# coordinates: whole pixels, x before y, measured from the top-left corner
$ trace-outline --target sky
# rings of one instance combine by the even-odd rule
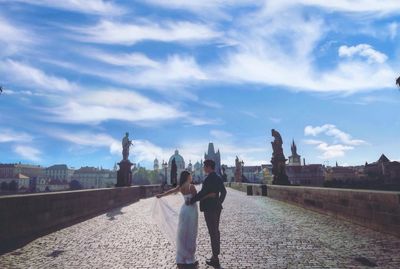
[[[390,160],[400,160],[400,92],[394,85],[400,71],[400,0],[275,0],[251,1],[209,0],[195,1],[177,0],[117,1],[95,0],[0,0],[0,83],[4,90],[0,98],[0,163],[18,162],[45,165],[64,163],[72,167],[89,166],[111,167],[121,159],[121,139],[127,131],[134,142],[129,160],[150,168],[154,159],[168,160],[177,148],[185,160],[194,163],[202,158],[210,141],[221,151],[222,164],[233,165],[237,155],[246,165],[257,165],[271,162],[271,128],[281,132],[285,155],[290,156],[290,143],[294,138],[300,155],[309,163],[353,165],[376,161],[383,152]]]

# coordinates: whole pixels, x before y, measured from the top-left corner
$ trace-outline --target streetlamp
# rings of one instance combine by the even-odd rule
[[[168,163],[163,160],[162,165],[162,166],[164,169],[164,175],[163,188],[164,190],[164,187],[167,183],[167,173]]]
[[[244,161],[243,160],[240,162],[241,166],[241,180],[243,183],[244,175],[243,177],[244,173]]]

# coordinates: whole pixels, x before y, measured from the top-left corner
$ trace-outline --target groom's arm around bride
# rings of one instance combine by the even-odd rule
[[[220,236],[219,225],[221,212],[222,208],[222,204],[224,201],[227,193],[225,187],[221,178],[215,171],[215,162],[211,160],[205,160],[204,163],[204,172],[208,175],[204,181],[200,192],[191,199],[189,203],[194,203],[200,200],[200,211],[204,212],[204,215],[208,230],[210,235],[213,255],[211,259],[207,261],[207,264],[219,267],[219,260],[218,256],[220,253]],[[201,199],[212,193],[216,194],[215,196],[211,196],[204,199]]]

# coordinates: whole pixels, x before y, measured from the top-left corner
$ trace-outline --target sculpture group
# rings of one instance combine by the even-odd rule
[[[274,142],[271,142],[273,151],[271,160],[272,168],[273,179],[272,183],[276,185],[290,185],[290,182],[287,175],[286,174],[286,162],[287,160],[284,155],[282,145],[283,145],[283,141],[281,136],[279,132],[272,128],[271,133],[274,138]]]

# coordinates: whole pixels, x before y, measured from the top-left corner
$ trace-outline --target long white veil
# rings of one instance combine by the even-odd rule
[[[154,202],[151,214],[154,221],[158,226],[162,232],[174,247],[176,247],[177,230],[178,226],[179,213],[174,208],[169,205],[165,199],[161,198],[154,198]]]

